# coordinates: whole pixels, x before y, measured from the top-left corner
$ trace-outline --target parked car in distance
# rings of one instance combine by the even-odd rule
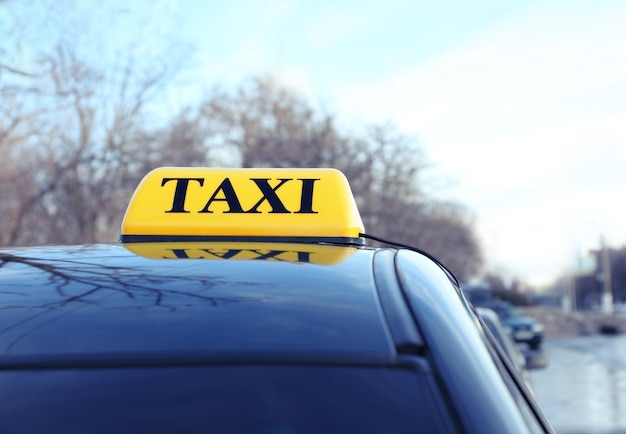
[[[526,364],[524,356],[521,350],[517,345],[496,312],[491,309],[482,307],[478,307],[476,310],[509,358],[520,372],[523,373],[526,368]]]
[[[529,352],[524,354],[512,337],[510,332],[500,319],[496,312],[488,308],[480,307],[475,309],[498,343],[502,348],[520,374],[523,379],[530,390],[534,395],[534,388],[529,370],[542,369],[547,366],[547,360],[543,354],[535,352]]]
[[[493,309],[498,315],[506,326],[510,329],[514,340],[519,343],[526,343],[532,349],[538,349],[542,343],[543,337],[543,325],[537,320],[522,313],[511,303],[504,301],[499,301],[493,304]]]

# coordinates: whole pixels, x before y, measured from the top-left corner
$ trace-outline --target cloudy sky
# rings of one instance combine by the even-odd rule
[[[217,83],[236,85],[251,75],[271,74],[312,101],[320,101],[350,126],[390,121],[417,140],[433,164],[432,178],[448,180],[436,193],[463,203],[474,213],[490,269],[518,276],[533,284],[547,283],[555,276],[589,261],[587,251],[598,246],[601,235],[612,248],[626,246],[626,1],[620,0],[500,0],[382,0],[306,0],[152,1],[133,1],[130,12],[141,14],[144,33],[162,24],[194,47],[193,67],[185,77],[188,95]]]
[[[416,137],[434,165],[434,174],[453,181],[439,193],[464,203],[474,212],[490,268],[524,278],[537,285],[548,281],[556,275],[588,261],[587,251],[598,246],[601,235],[613,248],[626,245],[626,9],[625,1],[490,1],[314,1],[237,1],[199,6],[192,2],[180,2],[185,31],[197,44],[197,58],[208,81],[236,80],[251,74],[269,72],[310,97],[324,101],[348,122],[394,122],[405,132]]]

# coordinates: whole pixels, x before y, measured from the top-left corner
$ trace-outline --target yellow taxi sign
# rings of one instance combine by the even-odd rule
[[[341,263],[357,251],[357,247],[323,245],[317,244],[288,243],[254,242],[199,242],[175,242],[125,243],[124,247],[131,252],[145,258],[163,260],[216,260],[306,263],[321,265],[335,265]]]
[[[362,222],[347,180],[340,171],[333,169],[246,169],[184,168],[162,167],[149,172],[140,183],[131,199],[122,223],[121,238],[123,242],[146,241],[193,241],[211,239],[233,239],[241,237],[272,240],[307,239],[323,240],[328,239],[362,243],[360,236],[364,231]]]

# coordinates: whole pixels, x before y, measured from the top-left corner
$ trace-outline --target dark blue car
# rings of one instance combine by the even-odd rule
[[[353,206],[337,211],[346,199],[318,198],[317,193],[347,188],[329,179],[327,172],[215,172],[211,170],[163,170],[149,176],[135,194],[122,229],[122,243],[3,249],[0,258],[0,433],[182,433],[541,433],[552,432],[523,380],[467,302],[452,274],[427,253],[401,247],[373,248],[366,245],[367,236],[353,214]],[[282,218],[271,232],[263,231],[277,216]],[[320,224],[308,231],[305,223],[320,217]],[[322,213],[340,213],[341,224]],[[289,226],[289,219],[297,220],[295,228]]]

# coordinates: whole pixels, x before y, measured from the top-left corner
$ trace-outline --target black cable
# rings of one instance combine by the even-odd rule
[[[360,237],[402,248],[416,252],[425,256],[434,262],[445,272],[448,277],[456,286],[460,287],[459,281],[455,275],[439,260],[435,257],[427,252],[418,248],[405,244],[393,241],[388,240],[368,234],[360,233],[359,236]]]

